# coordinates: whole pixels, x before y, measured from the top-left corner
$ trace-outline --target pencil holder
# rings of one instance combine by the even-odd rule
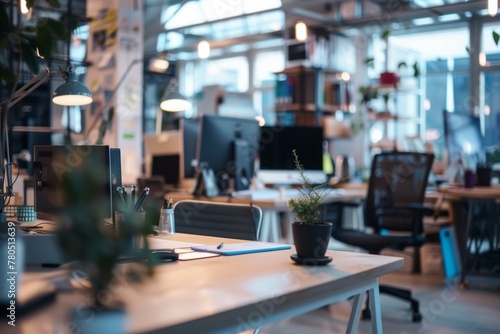
[[[134,246],[141,247],[142,243],[141,235],[137,235],[136,232],[140,230],[140,227],[144,225],[145,221],[145,212],[143,211],[124,214],[124,213],[115,210],[114,214],[115,228],[115,232],[118,237],[129,239]]]
[[[161,209],[161,211],[158,230],[160,235],[164,235],[168,234],[171,235],[175,233],[175,225],[174,210],[172,209]]]

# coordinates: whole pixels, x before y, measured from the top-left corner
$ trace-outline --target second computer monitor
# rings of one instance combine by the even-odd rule
[[[299,183],[299,176],[296,168],[292,151],[295,149],[300,161],[303,166],[307,176],[315,183],[322,183],[326,181],[326,176],[323,170],[322,162],[323,160],[323,131],[322,127],[305,126],[275,127],[270,127],[266,126],[261,129],[259,158],[260,164],[258,174],[259,180],[265,183],[286,185]]]
[[[198,148],[198,162],[205,165],[214,171],[219,188],[224,191],[228,189],[234,180],[234,190],[241,190],[248,189],[254,173],[254,164],[257,152],[260,135],[260,129],[257,121],[252,119],[248,119],[210,115],[203,115],[201,122],[201,131]]]
[[[466,167],[475,169],[477,164],[481,162],[484,157],[484,139],[481,130],[479,117],[474,116],[466,113],[452,112],[445,111],[443,112],[444,116],[444,125],[446,145],[449,163],[452,164],[456,162],[461,158],[466,165]]]

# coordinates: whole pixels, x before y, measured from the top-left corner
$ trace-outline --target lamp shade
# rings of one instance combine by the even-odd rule
[[[172,112],[178,112],[183,111],[189,108],[190,107],[190,103],[185,97],[178,93],[174,92],[172,93],[167,95],[163,101],[161,102],[160,107],[162,110]]]
[[[176,79],[172,79],[169,84],[167,88],[166,94],[164,96],[163,100],[160,104],[160,108],[165,111],[172,112],[178,112],[183,111],[189,108],[191,104],[184,96],[177,92],[177,83]]]
[[[52,100],[55,104],[66,106],[80,106],[90,104],[92,100],[91,94],[88,88],[79,82],[77,80],[75,73],[71,69],[71,67],[69,67],[66,74],[65,82],[57,88],[54,92]]]

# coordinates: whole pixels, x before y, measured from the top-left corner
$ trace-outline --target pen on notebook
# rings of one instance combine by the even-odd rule
[[[145,199],[149,193],[150,189],[147,187],[145,187],[134,207],[134,211],[138,211],[141,207]]]
[[[217,249],[222,249],[223,247],[223,242],[221,242],[217,247]]]

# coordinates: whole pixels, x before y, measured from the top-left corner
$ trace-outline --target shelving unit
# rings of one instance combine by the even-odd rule
[[[382,138],[374,144],[371,140],[369,145],[370,149],[385,150],[397,149],[397,141],[401,138],[401,134],[405,134],[406,137],[421,137],[422,132],[420,105],[420,93],[415,89],[403,89],[392,86],[378,86],[369,88],[371,92],[376,92],[377,98],[375,99],[378,103],[373,108],[374,110],[368,113],[368,118],[370,125],[370,131],[377,123],[382,125]],[[409,131],[409,125],[415,125],[416,127],[413,131]],[[403,95],[407,97],[403,100],[403,104],[400,103]],[[388,96],[384,102],[383,96]],[[390,129],[392,125],[392,134]]]
[[[300,65],[285,69],[284,71],[276,73],[278,78],[276,84],[276,98],[275,111],[278,113],[294,113],[296,125],[322,125],[322,115],[333,115],[337,112],[347,111],[351,108],[352,102],[352,86],[350,82],[342,80],[338,78],[339,72],[330,71],[317,68],[311,68]]]

